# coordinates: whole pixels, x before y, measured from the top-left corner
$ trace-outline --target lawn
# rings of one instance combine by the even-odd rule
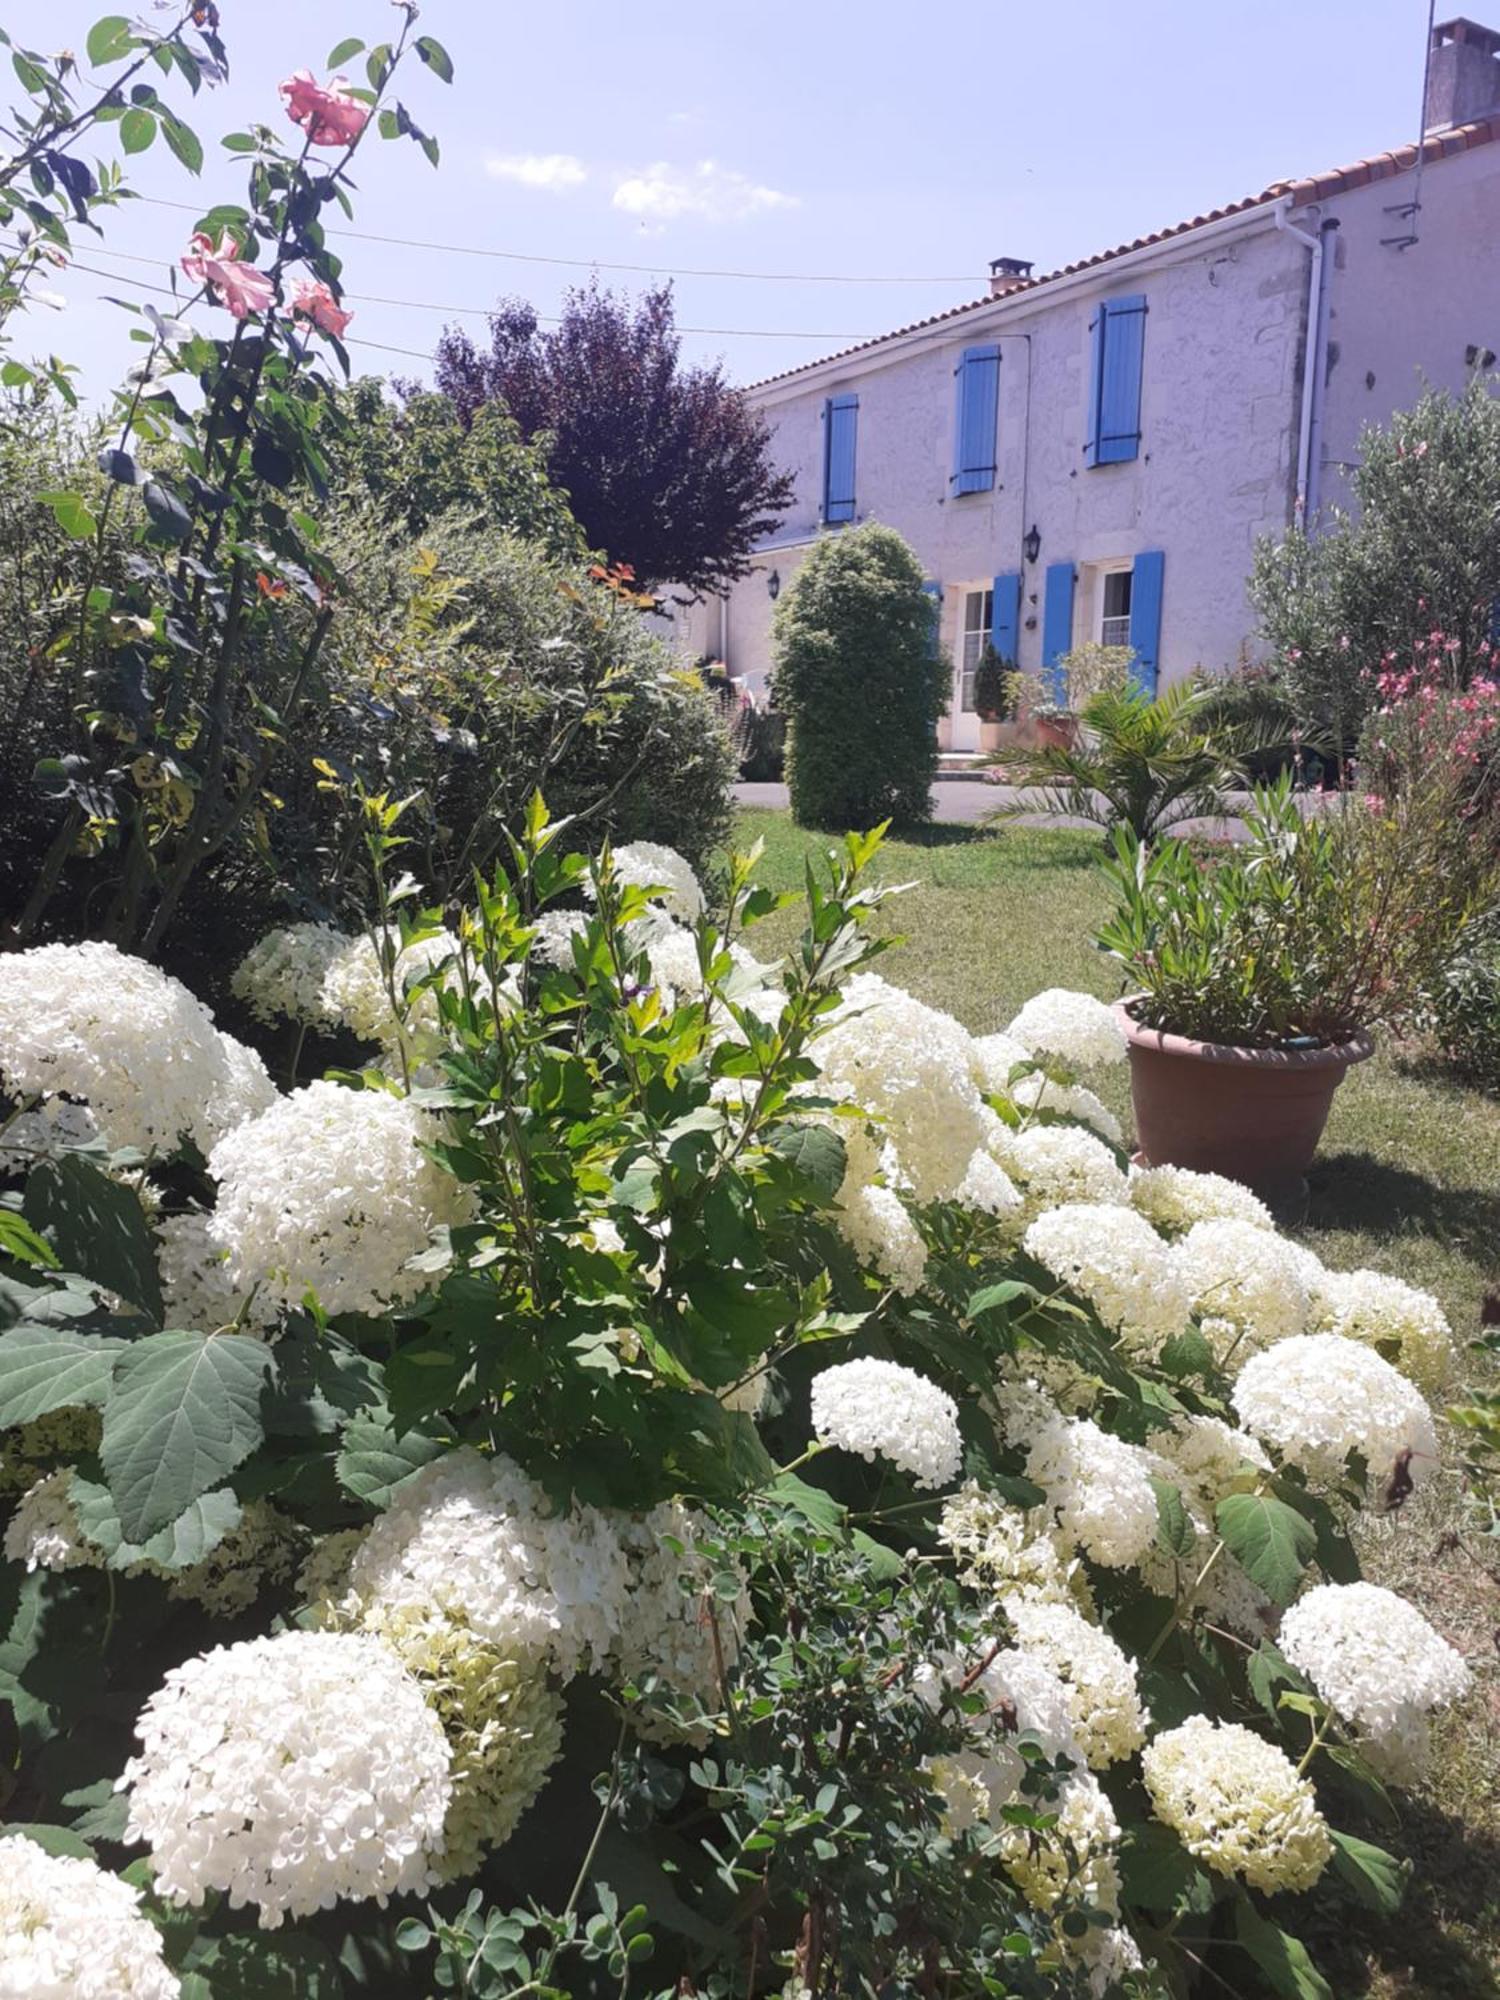
[[[1416,1880],[1398,1919],[1363,1919],[1358,1936],[1330,1931],[1316,1940],[1320,1958],[1337,1982],[1337,2000],[1475,2000],[1500,1993],[1500,1665],[1500,1547],[1480,1540],[1467,1523],[1457,1475],[1444,1474],[1401,1516],[1371,1523],[1363,1551],[1368,1574],[1414,1600],[1477,1668],[1475,1695],[1444,1724],[1429,1783],[1406,1803],[1403,1844],[1416,1866]],[[1476,1334],[1486,1293],[1500,1289],[1500,1102],[1453,1083],[1413,1051],[1386,1045],[1340,1089],[1312,1182],[1309,1214],[1295,1233],[1332,1266],[1386,1269],[1437,1294],[1462,1341]],[[880,965],[883,973],[979,1033],[1001,1028],[1032,992],[1059,984],[1113,997],[1120,991],[1116,967],[1089,942],[1110,901],[1096,836],[1086,832],[940,826],[913,840],[890,841],[876,870],[882,880],[914,885],[876,919],[882,930],[906,941]],[[805,859],[827,850],[829,838],[796,830],[782,812],[743,811],[738,842],[765,841],[761,878],[778,889],[799,887]],[[753,940],[759,956],[789,941],[797,925],[791,911],[758,928]],[[1101,1093],[1129,1124],[1128,1082],[1122,1069],[1104,1078]]]

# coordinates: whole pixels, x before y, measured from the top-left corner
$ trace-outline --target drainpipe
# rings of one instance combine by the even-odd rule
[[[728,622],[728,594],[726,590],[719,598],[719,639],[718,656],[727,674],[728,671],[727,632]]]
[[[1297,467],[1294,504],[1294,521],[1304,526],[1308,518],[1307,504],[1314,396],[1316,333],[1322,310],[1324,247],[1321,233],[1314,235],[1294,226],[1287,220],[1289,201],[1277,204],[1274,211],[1275,226],[1310,252],[1306,321],[1307,327],[1301,386]]]
[[[1340,226],[1336,219],[1329,218],[1320,222],[1319,233],[1321,248],[1318,312],[1313,352],[1312,408],[1309,430],[1305,520],[1309,532],[1315,532],[1321,501],[1323,427],[1327,380],[1328,336],[1331,304],[1333,235]]]

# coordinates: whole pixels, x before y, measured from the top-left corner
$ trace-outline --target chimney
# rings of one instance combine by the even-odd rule
[[[1432,134],[1475,122],[1500,110],[1500,33],[1460,16],[1434,26],[1429,54],[1424,110],[1424,134]]]
[[[989,268],[989,296],[994,298],[1021,287],[1029,281],[1034,261],[1008,257],[1001,257],[991,261]],[[1500,38],[1496,38],[1496,45],[1500,47]]]

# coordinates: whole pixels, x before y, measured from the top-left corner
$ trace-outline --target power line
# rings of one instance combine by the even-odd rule
[[[724,337],[808,339],[821,342],[865,340],[874,337],[867,333],[833,332],[808,332],[797,330],[680,326],[678,332],[703,336]],[[462,306],[347,292],[342,296],[352,302],[487,319],[494,314],[494,307]],[[165,260],[96,246],[90,254],[159,268]],[[542,324],[555,325],[563,323],[557,316],[537,315]],[[92,267],[74,263],[69,268],[88,269]]]
[[[614,270],[649,276],[696,277],[766,282],[815,283],[854,285],[962,285],[972,288],[977,282],[974,272],[955,277],[860,276],[843,274],[773,272],[631,263],[599,258],[579,259],[403,238],[343,228],[329,229],[326,233],[379,244],[451,254],[590,270]],[[158,197],[139,196],[142,201],[201,217],[203,209]]]

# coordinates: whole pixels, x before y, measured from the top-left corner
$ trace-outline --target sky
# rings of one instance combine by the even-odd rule
[[[722,362],[730,379],[746,383],[982,294],[992,256],[1030,257],[1041,272],[1290,178],[1358,159],[1416,137],[1427,10],[1424,0],[1254,0],[869,0],[850,8],[799,0],[642,0],[609,8],[591,0],[426,0],[420,26],[446,45],[457,73],[451,89],[415,65],[397,92],[443,149],[435,172],[412,143],[369,141],[359,155],[356,229],[383,240],[341,239],[356,366],[421,379],[445,323],[484,335],[484,314],[500,297],[523,296],[554,316],[567,289],[590,278],[632,292],[672,272],[686,359]],[[232,69],[229,85],[176,105],[203,137],[208,161],[196,182],[159,148],[132,161],[131,184],[148,197],[108,219],[105,254],[79,246],[78,257],[121,283],[77,268],[55,284],[66,308],[34,311],[16,343],[19,351],[55,351],[80,364],[86,393],[101,398],[133,358],[126,317],[102,295],[151,299],[121,282],[162,283],[202,206],[243,197],[243,171],[216,140],[250,121],[282,122],[276,82],[298,67],[322,73],[329,50],[348,35],[381,42],[400,25],[385,0],[219,0]],[[90,22],[123,0],[2,0],[0,21],[23,47],[82,50]]]

